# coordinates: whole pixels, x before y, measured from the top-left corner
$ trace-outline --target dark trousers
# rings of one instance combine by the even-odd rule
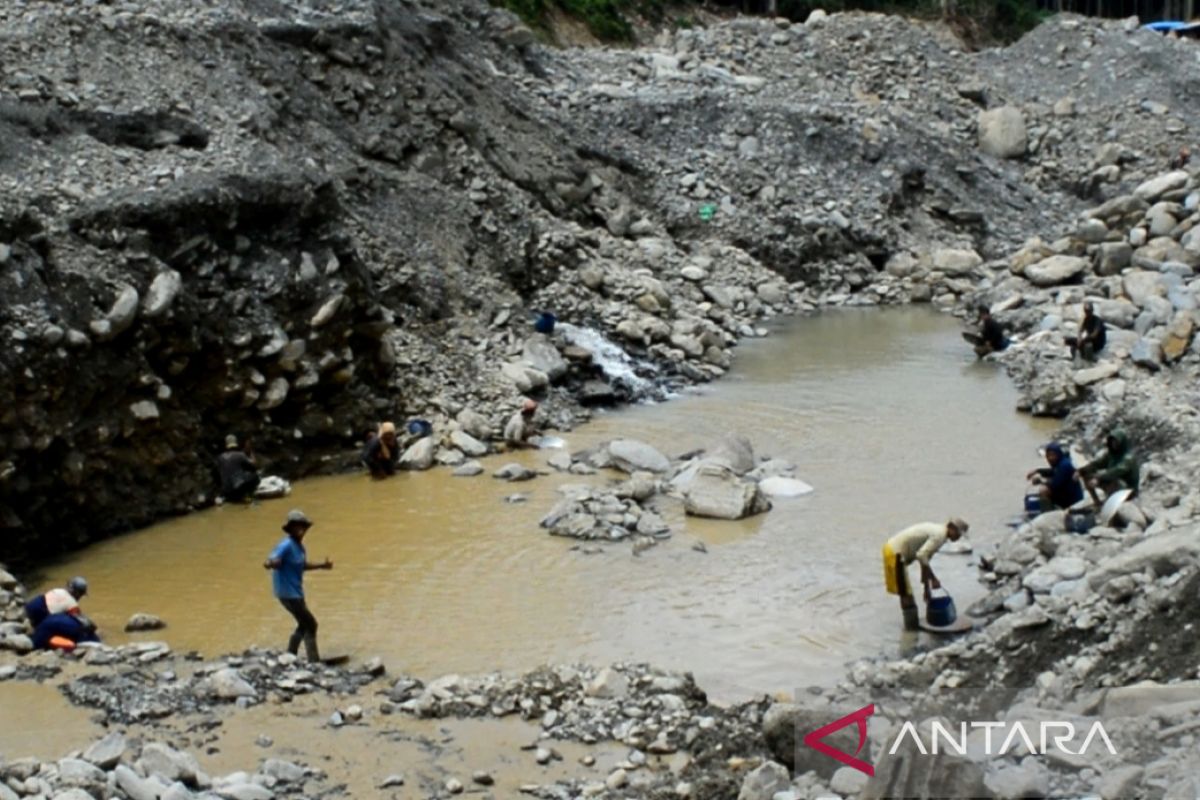
[[[304,644],[307,658],[310,662],[320,661],[316,639],[318,624],[316,619],[308,608],[303,598],[281,598],[280,602],[283,606],[295,619],[298,626],[289,639],[288,652],[297,655],[302,640]]]

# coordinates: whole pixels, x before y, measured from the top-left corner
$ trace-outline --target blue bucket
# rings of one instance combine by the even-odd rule
[[[1026,493],[1024,500],[1024,505],[1026,513],[1031,516],[1036,516],[1042,513],[1040,496],[1037,492]]]
[[[433,430],[432,422],[422,419],[415,419],[410,421],[406,425],[407,431],[412,435],[422,438],[432,435]]]
[[[953,624],[957,617],[954,601],[945,590],[936,590],[926,604],[926,622],[930,625],[936,627],[945,627]]]
[[[536,332],[548,335],[553,333],[557,319],[555,315],[549,312],[541,312],[538,316],[534,323],[534,327]]]

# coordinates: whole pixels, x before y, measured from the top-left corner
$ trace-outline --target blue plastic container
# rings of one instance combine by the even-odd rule
[[[541,312],[535,321],[534,326],[536,332],[548,335],[553,333],[557,319],[555,315],[549,312]]]
[[[930,626],[939,627],[945,627],[953,624],[957,617],[956,608],[953,600],[943,588],[934,591],[926,605],[926,621]]]
[[[1030,516],[1036,516],[1042,513],[1040,495],[1036,492],[1026,493],[1024,500],[1024,505],[1026,513]]]
[[[432,422],[422,419],[415,419],[410,421],[406,425],[407,431],[412,435],[422,438],[432,435],[433,430]]]

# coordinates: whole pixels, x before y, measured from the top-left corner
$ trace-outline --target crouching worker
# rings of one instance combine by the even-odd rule
[[[99,642],[99,638],[91,624],[78,616],[67,613],[48,614],[36,627],[32,637],[34,649],[61,649],[69,651],[76,645],[83,642]]]
[[[1105,452],[1098,458],[1087,464],[1080,470],[1093,501],[1099,506],[1102,501],[1098,493],[1102,489],[1106,497],[1120,490],[1127,489],[1136,497],[1140,481],[1140,463],[1129,443],[1128,435],[1122,430],[1118,428],[1112,430],[1107,436],[1105,442]]]
[[[249,441],[244,448],[240,446],[237,437],[231,434],[225,438],[225,450],[218,458],[218,470],[221,484],[220,493],[225,502],[236,503],[252,499],[260,481],[260,477]]]
[[[526,399],[519,410],[513,413],[504,427],[503,435],[506,443],[510,448],[523,448],[536,446],[529,440],[538,432],[533,421],[538,408],[538,403],[531,399]]]
[[[382,478],[394,475],[401,455],[400,448],[397,438],[395,424],[391,422],[383,422],[377,432],[369,435],[360,460],[374,478]]]
[[[968,524],[960,518],[955,518],[944,524],[930,523],[920,523],[905,529],[891,537],[883,546],[883,563],[886,588],[889,594],[898,595],[906,629],[912,630],[919,628],[919,612],[908,581],[907,566],[914,561],[920,562],[921,579],[924,587],[924,596],[928,599],[933,589],[941,588],[940,582],[930,567],[930,558],[948,541],[958,541],[968,530]]]
[[[55,588],[35,597],[26,604],[25,613],[32,627],[36,630],[48,617],[64,615],[74,617],[87,631],[94,631],[96,626],[80,611],[79,602],[88,592],[88,582],[82,577],[76,576],[69,580],[65,588]]]
[[[1032,481],[1038,488],[1041,512],[1057,509],[1068,509],[1083,499],[1083,490],[1074,465],[1069,455],[1059,443],[1053,442],[1046,446],[1044,454],[1049,467],[1036,469],[1027,474],[1027,479]]]

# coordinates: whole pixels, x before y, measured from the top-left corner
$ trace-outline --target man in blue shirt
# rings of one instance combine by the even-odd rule
[[[305,571],[316,569],[332,569],[333,563],[327,558],[321,564],[308,562],[303,542],[306,533],[313,523],[302,511],[295,509],[288,513],[283,529],[287,535],[274,549],[264,563],[265,568],[273,571],[273,589],[276,597],[287,611],[296,619],[297,627],[289,640],[288,651],[294,655],[298,652],[300,641],[304,642],[307,657],[310,662],[320,661],[316,638],[318,623],[305,602],[303,588],[303,575]]]
[[[1063,509],[1069,508],[1083,499],[1083,488],[1075,467],[1069,455],[1059,443],[1053,442],[1045,447],[1045,456],[1049,467],[1036,469],[1027,474],[1027,479],[1032,480],[1039,488],[1041,507],[1043,512],[1056,508]]]

